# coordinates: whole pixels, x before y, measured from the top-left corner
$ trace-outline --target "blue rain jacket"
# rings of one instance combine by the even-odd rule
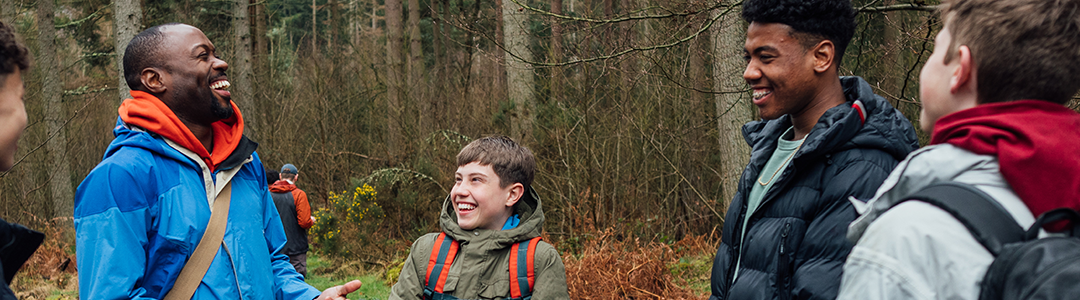
[[[201,239],[211,215],[209,202],[228,181],[232,182],[231,202],[226,231],[223,242],[193,298],[202,299],[313,299],[321,293],[306,283],[290,264],[288,257],[280,252],[286,241],[281,222],[266,185],[263,166],[254,150],[258,145],[244,137],[237,148],[213,173],[199,160],[190,158],[193,152],[170,144],[163,137],[126,124],[118,120],[114,133],[116,137],[107,149],[102,162],[98,164],[78,187],[74,214],[81,299],[160,299],[172,289],[174,281]]]

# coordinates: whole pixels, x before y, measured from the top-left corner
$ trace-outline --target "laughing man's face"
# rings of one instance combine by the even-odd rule
[[[228,64],[219,58],[215,48],[201,30],[188,25],[167,26],[161,29],[167,37],[163,44],[163,57],[167,62],[170,80],[166,84],[167,92],[171,94],[179,107],[171,107],[178,116],[185,117],[200,122],[210,122],[231,117],[233,113],[231,102],[231,94],[227,89],[230,85],[225,72],[228,68]]]

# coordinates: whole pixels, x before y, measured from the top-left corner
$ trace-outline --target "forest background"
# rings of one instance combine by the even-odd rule
[[[316,254],[341,268],[386,274],[389,283],[414,238],[438,230],[438,210],[453,183],[456,151],[474,138],[495,134],[510,135],[534,151],[539,167],[534,185],[544,202],[546,239],[564,254],[573,298],[697,298],[707,291],[709,267],[735,184],[750,154],[739,128],[756,117],[742,73],[746,23],[740,17],[741,0],[308,0],[0,0],[0,20],[15,26],[34,55],[34,66],[24,77],[29,124],[20,143],[16,167],[0,175],[0,217],[49,233],[49,240],[23,271],[30,282],[70,288],[74,281],[73,192],[110,143],[120,101],[128,96],[118,61],[131,36],[148,27],[174,21],[201,27],[228,64],[233,95],[245,118],[246,134],[259,143],[262,162],[272,170],[285,163],[297,164],[302,175],[298,185],[307,192],[319,220],[311,233]],[[932,13],[936,0],[854,0],[859,26],[841,66],[841,74],[861,76],[916,124],[918,116],[918,71],[931,52],[940,21]]]

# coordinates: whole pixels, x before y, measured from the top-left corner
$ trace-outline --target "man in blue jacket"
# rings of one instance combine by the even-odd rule
[[[743,16],[749,23],[744,49],[747,65],[743,77],[753,89],[753,102],[764,120],[751,122],[743,126],[743,133],[752,150],[750,161],[742,174],[736,195],[729,208],[712,270],[711,299],[833,299],[837,295],[842,265],[852,246],[845,238],[846,227],[857,215],[847,197],[869,198],[899,161],[918,146],[911,123],[859,77],[838,77],[838,66],[855,29],[855,12],[849,0],[746,0],[743,7]]]
[[[225,72],[229,66],[218,57],[214,46],[198,28],[175,23],[151,27],[132,39],[123,58],[125,78],[133,96],[120,106],[114,141],[109,146],[102,161],[84,180],[77,190],[74,211],[81,299],[159,299],[169,294],[207,229],[212,207],[219,193],[231,186],[231,199],[222,243],[211,246],[212,260],[194,291],[193,299],[342,299],[360,286],[359,280],[321,292],[304,283],[281,250],[286,240],[278,214],[264,182],[263,167],[255,150],[258,145],[243,135],[243,118],[231,99]]]

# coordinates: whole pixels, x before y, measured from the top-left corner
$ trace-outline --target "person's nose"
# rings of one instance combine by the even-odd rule
[[[761,78],[762,74],[761,71],[752,59],[747,65],[744,71],[743,76],[744,80],[748,83],[752,84]]]

